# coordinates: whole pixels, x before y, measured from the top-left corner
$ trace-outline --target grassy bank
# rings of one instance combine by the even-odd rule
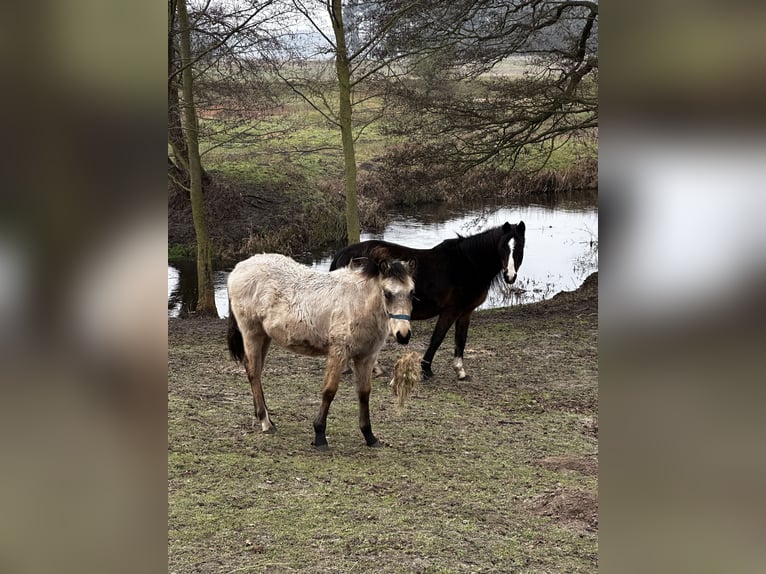
[[[229,361],[225,347],[225,320],[169,320],[168,455],[169,491],[169,572],[256,572],[261,573],[318,572],[597,572],[597,282],[595,274],[578,291],[559,295],[544,303],[477,313],[470,330],[465,362],[472,381],[457,383],[450,367],[451,344],[448,338],[434,361],[435,379],[419,385],[406,413],[397,413],[386,379],[375,379],[370,410],[375,431],[387,448],[368,450],[357,427],[357,408],[350,379],[344,378],[328,419],[329,453],[317,453],[310,447],[311,423],[318,407],[324,361],[293,355],[273,347],[266,362],[263,384],[278,434],[265,435],[252,429],[253,407],[243,368]],[[413,349],[424,351],[433,321],[414,323]],[[389,371],[401,350],[387,345],[381,362]]]
[[[295,254],[310,248],[345,240],[345,211],[343,193],[343,159],[338,129],[307,104],[284,95],[284,104],[268,116],[254,119],[221,134],[225,121],[213,117],[203,118],[203,162],[211,177],[205,191],[206,210],[216,259],[233,261],[258,251],[273,251]],[[465,173],[455,173],[454,166],[428,154],[426,147],[388,135],[383,120],[378,120],[367,127],[356,143],[360,218],[363,231],[381,231],[386,223],[386,214],[392,207],[436,202],[455,203],[481,199],[517,199],[536,194],[552,195],[597,186],[597,137],[563,142],[548,156],[523,155],[514,167],[482,166]],[[195,241],[189,202],[184,192],[171,189],[169,200],[169,246],[171,254],[192,252]],[[372,99],[354,113],[372,114],[377,103]]]

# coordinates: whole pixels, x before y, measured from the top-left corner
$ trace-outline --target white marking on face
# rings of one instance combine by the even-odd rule
[[[517,272],[513,258],[513,249],[515,245],[515,239],[512,238],[509,243],[509,254],[508,259],[503,268],[503,277],[506,283],[511,283],[515,281]]]

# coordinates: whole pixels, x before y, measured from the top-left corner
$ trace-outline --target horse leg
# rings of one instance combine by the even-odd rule
[[[260,422],[263,432],[273,433],[277,430],[270,419],[268,412],[262,387],[261,378],[265,357],[269,347],[270,339],[267,335],[263,334],[259,334],[245,338],[245,366],[247,374],[251,387],[253,398],[256,419]]]
[[[375,355],[372,371],[373,376],[377,377],[381,376],[385,374],[385,370],[381,367],[378,360],[380,352]],[[347,364],[342,373],[344,375],[350,374],[353,372],[350,360]]]
[[[425,353],[421,362],[422,375],[423,379],[429,379],[434,375],[431,369],[431,363],[436,352],[450,328],[455,321],[457,315],[451,311],[445,311],[440,315],[438,319],[430,340],[429,346]]]
[[[359,426],[368,447],[381,447],[382,445],[372,432],[369,411],[369,398],[371,390],[371,378],[373,366],[376,359],[376,355],[354,359],[355,385],[359,403]]]
[[[315,434],[315,439],[312,444],[319,450],[323,451],[328,450],[328,444],[326,438],[326,422],[329,409],[336,393],[341,375],[343,370],[346,365],[346,358],[340,354],[331,350],[328,356],[322,393],[322,400],[319,411],[313,423]]]
[[[385,373],[384,369],[379,364],[379,360],[380,351],[374,355],[372,370],[372,376],[378,377],[384,375]]]
[[[464,350],[467,339],[468,329],[473,310],[459,316],[455,324],[455,355],[453,367],[457,374],[458,380],[464,380],[468,378],[463,366],[463,358]]]

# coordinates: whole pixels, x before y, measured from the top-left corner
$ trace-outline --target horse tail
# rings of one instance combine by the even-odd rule
[[[245,353],[243,337],[231,308],[231,303],[229,300],[229,313],[227,339],[228,347],[231,358],[243,364],[245,357]]]

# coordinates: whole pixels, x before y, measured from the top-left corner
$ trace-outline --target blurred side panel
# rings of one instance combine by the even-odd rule
[[[126,2],[68,1],[8,3],[0,20],[0,63],[4,80],[0,116],[4,128],[0,156],[0,327],[0,458],[0,570],[4,572],[148,572],[166,569],[166,313],[163,298],[166,253],[165,149],[167,5],[146,0]]]
[[[601,33],[600,226],[602,241],[600,308],[601,351],[600,370],[600,570],[604,572],[759,572],[766,560],[762,521],[766,508],[761,490],[766,481],[764,406],[766,402],[766,224],[766,139],[764,115],[766,37],[761,32],[766,9],[754,3],[681,2],[604,5]]]

